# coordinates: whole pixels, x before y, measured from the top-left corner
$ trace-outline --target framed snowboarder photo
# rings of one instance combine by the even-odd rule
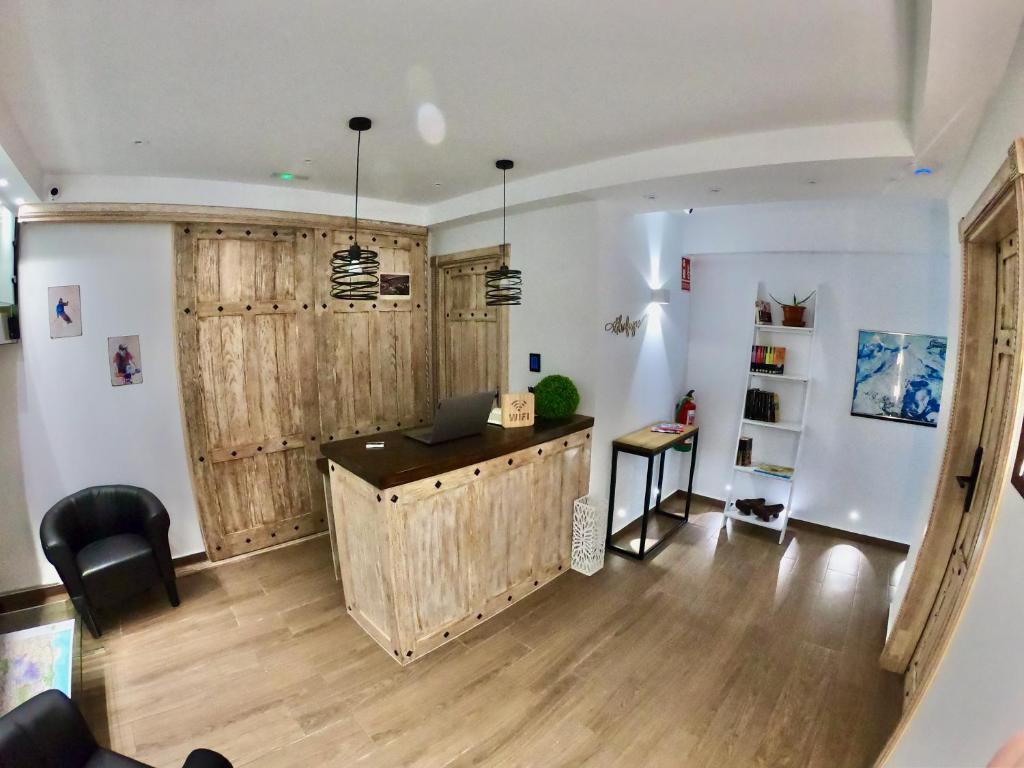
[[[50,339],[82,336],[82,323],[80,289],[78,285],[48,287],[48,310]]]

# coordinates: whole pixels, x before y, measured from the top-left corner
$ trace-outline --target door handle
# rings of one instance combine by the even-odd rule
[[[959,475],[955,477],[960,488],[966,488],[967,492],[965,497],[963,511],[965,515],[969,511],[972,503],[977,481],[980,473],[983,455],[983,448],[978,446],[975,453],[973,461],[970,475]]]

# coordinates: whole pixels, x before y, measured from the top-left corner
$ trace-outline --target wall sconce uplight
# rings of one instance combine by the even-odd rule
[[[670,304],[670,293],[668,289],[653,289],[651,292],[650,302],[656,304]]]

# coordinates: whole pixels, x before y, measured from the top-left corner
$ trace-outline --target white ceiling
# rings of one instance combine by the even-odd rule
[[[910,4],[896,0],[772,0],[537,0],[533,2],[478,0],[299,2],[260,0],[0,0],[4,43],[0,48],[0,92],[42,168],[48,173],[191,177],[273,184],[271,172],[285,169],[310,176],[304,188],[351,192],[354,143],[347,117],[365,113],[376,123],[364,140],[364,193],[384,199],[428,205],[489,186],[501,177],[492,164],[499,157],[513,157],[518,178],[625,154],[719,136],[802,126],[905,119],[909,108]],[[438,106],[447,127],[442,143],[429,145],[417,130],[417,111],[425,102]]]
[[[737,205],[776,200],[788,201],[886,196],[895,199],[915,199],[937,197],[935,177],[907,177],[905,161],[889,158],[871,159],[822,161],[709,172],[610,187],[587,194],[586,198],[619,203],[638,213],[661,211],[680,211],[690,208],[704,208],[723,205]]]
[[[346,195],[354,189],[354,139],[346,120],[359,113],[375,120],[365,138],[361,194],[415,207],[416,219],[430,224],[484,213],[501,205],[499,156],[516,160],[508,189],[510,203],[531,204],[576,197],[629,200],[639,209],[838,196],[942,196],[949,187],[1014,48],[1024,9],[1016,0],[881,0],[412,0],[0,0],[0,143],[26,183],[43,197],[44,180],[98,180],[71,186],[120,192],[158,176],[184,190],[197,179],[265,185]],[[284,169],[309,178],[288,183],[271,178]],[[930,180],[912,176],[918,163],[937,169]]]

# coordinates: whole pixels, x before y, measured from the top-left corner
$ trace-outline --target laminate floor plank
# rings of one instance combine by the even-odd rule
[[[736,523],[720,530],[720,511],[695,502],[691,519],[656,557],[642,564],[609,554],[604,568],[591,578],[569,572],[475,629],[409,666],[401,667],[347,616],[342,586],[334,580],[328,540],[322,537],[196,571],[178,580],[183,604],[174,610],[156,589],[126,604],[118,615],[104,615],[104,637],[83,640],[83,710],[103,743],[162,768],[177,767],[192,748],[202,745],[222,751],[241,768],[376,766],[544,768],[626,766],[721,768],[756,765],[861,768],[870,765],[900,716],[901,680],[877,667],[895,575],[903,558],[898,552],[809,531],[790,531],[781,546],[770,532]]]

